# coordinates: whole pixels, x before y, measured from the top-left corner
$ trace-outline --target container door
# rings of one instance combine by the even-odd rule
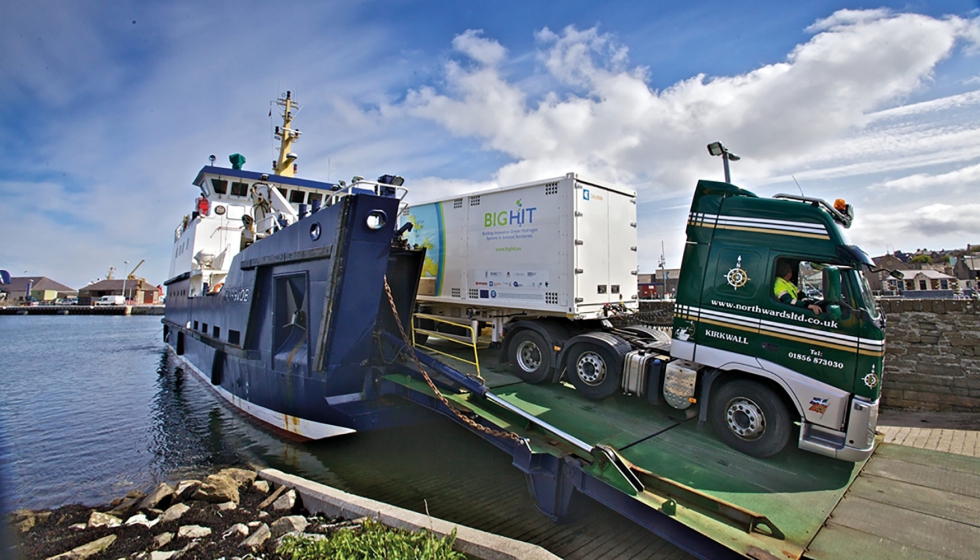
[[[580,313],[598,312],[610,299],[610,282],[609,273],[610,265],[609,252],[610,242],[608,222],[610,209],[609,204],[612,194],[603,189],[583,183],[577,183],[575,191],[575,223],[573,244],[574,260],[575,312]]]

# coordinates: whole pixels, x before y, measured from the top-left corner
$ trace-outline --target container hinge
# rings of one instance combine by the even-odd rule
[[[635,222],[630,222],[630,226],[635,228],[636,226],[637,228],[637,223]]]
[[[580,303],[584,302],[584,298],[579,297],[574,299],[575,303]]]
[[[630,249],[631,251],[635,252],[637,251],[637,247],[635,246],[631,246]]]
[[[575,245],[583,245],[585,241],[577,239],[574,242]]]
[[[581,274],[584,273],[584,270],[580,268],[577,268],[573,271],[577,274]]]
[[[584,215],[583,213],[579,211],[575,211],[574,214],[575,217],[581,217]]]
[[[635,276],[638,275],[638,270],[632,270],[630,274]]]

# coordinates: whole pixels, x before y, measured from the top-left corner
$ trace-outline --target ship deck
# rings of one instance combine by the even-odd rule
[[[481,375],[494,394],[507,402],[585,442],[611,446],[637,468],[695,490],[697,495],[767,517],[783,538],[748,531],[695,500],[679,500],[669,510],[670,496],[653,488],[633,496],[655,515],[666,511],[676,521],[743,555],[771,554],[772,558],[917,557],[972,558],[968,544],[980,541],[980,459],[881,444],[870,462],[853,464],[801,451],[792,445],[776,456],[761,461],[725,447],[707,424],[698,431],[697,420],[678,417],[669,407],[652,405],[644,399],[618,394],[598,402],[579,396],[571,385],[528,385],[509,373],[509,367],[498,365],[495,350],[484,349],[480,351]],[[498,427],[532,437],[532,451],[559,454],[564,452],[582,453],[499,408],[468,393],[446,395],[456,408],[473,412]],[[423,381],[393,374],[388,379],[421,393],[431,393]],[[458,347],[431,338],[428,345],[448,354],[466,355]],[[619,542],[607,542],[594,551],[603,557],[615,557]],[[441,357],[455,369],[473,376],[476,372],[472,365]]]

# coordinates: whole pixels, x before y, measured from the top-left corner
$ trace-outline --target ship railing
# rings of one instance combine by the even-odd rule
[[[442,316],[423,313],[414,313],[412,324],[412,342],[413,346],[474,366],[476,370],[477,378],[482,381],[478,355],[479,321],[470,322],[465,319],[455,319]],[[473,360],[471,361],[465,358],[444,352],[421,343],[416,338],[416,334],[423,334],[429,337],[435,337],[473,349]],[[434,324],[431,330],[415,326],[425,320],[435,323],[444,324],[466,331],[468,335],[453,334],[438,330]]]
[[[341,198],[355,194],[373,194],[377,196],[384,196],[392,193],[400,202],[407,194],[408,190],[406,187],[370,181],[360,180],[349,185],[341,187],[340,190],[328,194],[325,204],[328,205],[336,204]]]

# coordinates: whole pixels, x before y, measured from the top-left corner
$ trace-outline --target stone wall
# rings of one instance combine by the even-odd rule
[[[884,363],[884,383],[882,389],[882,404],[884,408],[957,412],[980,412],[980,302],[973,300],[938,300],[882,299],[880,303],[887,317],[887,350]],[[673,302],[642,301],[640,307],[648,321],[666,325]]]
[[[882,389],[882,407],[894,408],[962,412],[980,412],[980,302],[969,300],[936,300],[886,299],[880,301],[887,318],[887,348],[884,365],[884,377]]]

